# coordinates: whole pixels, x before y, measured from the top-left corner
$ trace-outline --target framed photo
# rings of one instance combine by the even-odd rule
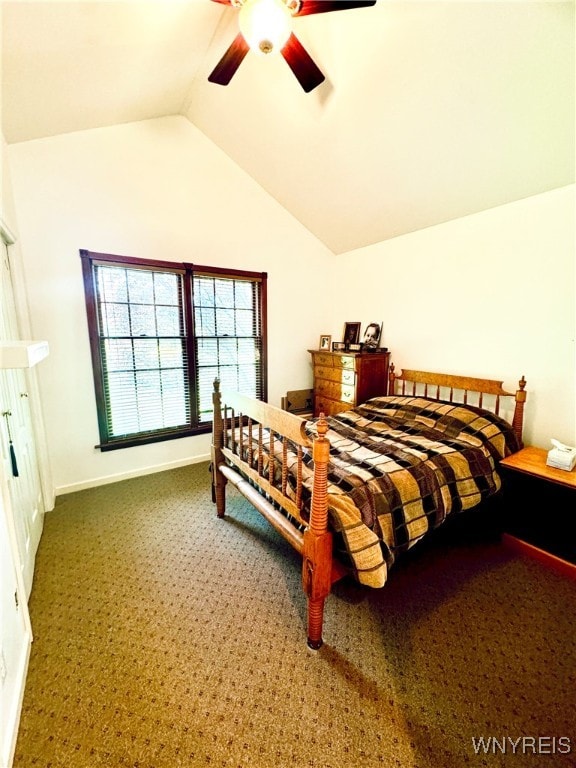
[[[363,348],[369,351],[377,349],[380,345],[382,328],[382,323],[373,322],[368,324],[364,332],[363,341]]]
[[[348,351],[354,352],[358,352],[362,351],[363,347],[363,343],[350,343],[348,346]]]
[[[344,332],[343,343],[347,345],[352,344],[359,344],[360,328],[360,322],[346,322],[344,328]]]
[[[346,350],[346,344],[343,342],[332,342],[332,351],[337,352]]]
[[[331,335],[321,335],[320,337],[319,346],[319,350],[328,351],[330,351],[331,345]]]

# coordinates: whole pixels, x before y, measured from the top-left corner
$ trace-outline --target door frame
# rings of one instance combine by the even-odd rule
[[[29,401],[32,424],[35,441],[44,511],[49,511],[53,509],[55,504],[55,492],[48,451],[47,439],[41,407],[40,392],[36,370],[32,368],[26,371],[27,384],[30,395]],[[17,319],[22,338],[32,338],[28,308],[28,301],[21,259],[17,258],[10,259],[11,254],[17,252],[19,248],[16,236],[0,215],[0,239],[7,249],[10,262],[12,282]]]

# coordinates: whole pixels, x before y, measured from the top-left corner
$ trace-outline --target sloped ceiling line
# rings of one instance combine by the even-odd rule
[[[381,2],[371,8],[305,17],[296,32],[328,78],[314,91],[305,95],[283,60],[249,54],[226,89],[206,79],[226,48],[236,22],[233,11],[209,0],[142,0],[132,3],[83,0],[28,2],[2,0],[2,128],[7,143],[39,139],[63,133],[182,113],[337,255],[399,235],[574,183],[574,2],[417,2]]]

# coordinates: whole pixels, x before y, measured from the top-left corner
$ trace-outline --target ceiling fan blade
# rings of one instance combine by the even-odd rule
[[[302,16],[320,13],[352,9],[357,8],[374,6],[377,0],[302,0],[302,4],[300,9],[294,16]]]
[[[309,92],[323,82],[325,77],[295,35],[292,32],[287,42],[281,51],[282,55],[301,85],[305,92]]]
[[[227,85],[230,81],[249,50],[249,46],[241,33],[239,33],[227,50],[208,78],[208,81],[222,85]]]

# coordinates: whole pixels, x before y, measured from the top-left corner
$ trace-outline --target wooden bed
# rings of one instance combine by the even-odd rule
[[[212,449],[212,495],[219,517],[224,517],[226,483],[231,482],[293,547],[303,556],[302,581],[308,604],[308,645],[315,650],[321,647],[324,604],[333,583],[354,570],[335,555],[334,525],[330,521],[334,503],[344,498],[330,480],[334,471],[334,457],[330,465],[331,442],[326,436],[334,419],[347,418],[363,421],[374,401],[351,411],[326,420],[323,415],[312,422],[278,408],[230,391],[220,391],[220,383],[215,380],[213,397],[214,411]],[[477,412],[483,421],[485,413],[495,414],[496,423],[505,422],[517,445],[504,449],[509,453],[522,446],[523,411],[526,397],[524,376],[516,393],[505,391],[502,381],[404,369],[399,375],[392,364],[390,370],[389,397],[374,399],[385,408],[424,407],[424,415],[417,414],[415,424],[422,425],[424,440],[430,437],[427,428],[429,415],[438,413],[439,424],[445,424],[446,413]],[[386,566],[374,584],[370,580],[378,570],[371,561],[366,568],[368,584],[382,586],[386,577]],[[495,477],[498,461],[489,459]],[[421,517],[430,529],[438,524]],[[481,503],[475,494],[468,505]],[[448,452],[453,456],[452,448],[440,448],[439,453]],[[350,525],[353,535],[362,525]],[[423,536],[418,533],[406,548]],[[501,410],[507,411],[508,419],[499,414]],[[387,478],[385,472],[378,470],[378,476]],[[498,484],[488,492],[498,491]],[[464,441],[471,439],[464,433]],[[438,474],[437,466],[432,474]]]

